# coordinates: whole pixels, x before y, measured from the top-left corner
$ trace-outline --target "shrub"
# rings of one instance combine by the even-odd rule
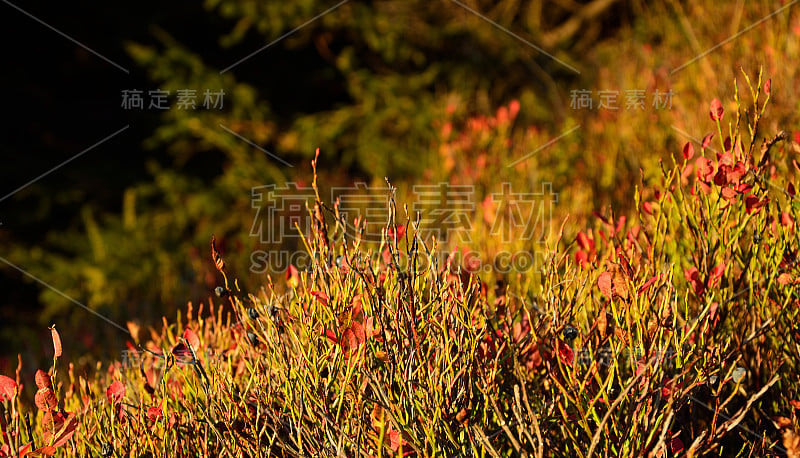
[[[797,235],[793,161],[783,132],[758,142],[762,115],[771,96],[771,81],[747,86],[752,105],[736,98],[736,111],[728,114],[719,100],[711,101],[710,116],[717,129],[697,146],[687,142],[680,156],[661,166],[661,183],[637,190],[632,217],[602,214],[573,241],[564,239],[563,224],[538,283],[527,277],[490,285],[453,261],[421,263],[442,248],[419,237],[419,228],[398,214],[393,193],[389,197],[390,216],[377,247],[344,236],[340,225],[328,225],[322,214],[339,212],[318,198],[313,206],[314,232],[304,241],[313,263],[305,272],[290,267],[284,285],[269,284],[257,292],[242,292],[213,240],[210,256],[220,275],[219,303],[193,308],[148,336],[132,323],[128,357],[89,378],[75,374],[72,364],[60,382],[57,373],[60,337],[51,371],[36,373],[36,410],[20,401],[23,380],[0,377],[4,457],[39,447],[38,455],[50,455],[61,447],[76,455],[176,456],[339,456],[476,455],[505,456],[631,456],[785,454],[797,457],[798,360]]]

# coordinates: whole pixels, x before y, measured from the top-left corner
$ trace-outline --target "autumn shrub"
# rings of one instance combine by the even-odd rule
[[[629,216],[599,212],[574,239],[564,239],[566,219],[550,242],[546,262],[538,272],[487,278],[450,258],[434,256],[446,247],[420,236],[422,228],[388,192],[389,217],[378,244],[363,240],[363,220],[353,238],[345,235],[338,204],[318,198],[308,207],[315,226],[304,242],[312,263],[307,271],[289,267],[284,281],[249,292],[239,289],[236,266],[227,263],[213,238],[210,259],[218,272],[217,298],[197,308],[191,306],[172,323],[165,318],[160,329],[143,329],[129,322],[131,337],[124,359],[87,375],[62,366],[60,336],[53,330],[55,357],[49,372],[36,372],[34,405],[22,400],[30,390],[24,371],[0,378],[2,445],[0,456],[45,456],[63,450],[70,455],[135,456],[799,456],[798,402],[797,254],[796,145],[785,132],[763,132],[762,118],[772,94],[771,80],[749,82],[737,92],[732,114],[715,98],[709,106],[711,133],[660,165],[660,183],[637,188]]]

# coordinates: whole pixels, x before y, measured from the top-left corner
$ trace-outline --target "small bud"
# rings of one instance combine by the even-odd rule
[[[227,296],[228,292],[224,287],[220,286],[217,286],[214,291],[216,296],[221,298]]]
[[[249,332],[247,333],[247,337],[252,346],[256,346],[259,344],[259,340],[257,336],[253,333]]]
[[[340,267],[341,269],[343,256],[342,255],[338,255],[335,259],[335,264],[339,269]]]
[[[278,311],[277,307],[271,304],[267,307],[267,312],[271,318],[276,316]]]
[[[760,233],[756,233],[753,238],[753,242],[756,244],[760,244],[762,240],[762,237]]]
[[[575,339],[578,335],[578,330],[574,327],[570,325],[566,326],[563,332],[564,339],[568,342],[570,342]]]
[[[255,320],[259,318],[259,315],[256,309],[252,307],[248,309],[248,316],[253,320]]]

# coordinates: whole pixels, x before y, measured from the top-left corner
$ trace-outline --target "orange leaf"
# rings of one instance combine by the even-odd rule
[[[777,424],[779,428],[786,428],[792,426],[792,420],[786,417],[782,416],[775,416],[777,417],[773,417],[773,421]]]
[[[50,446],[45,446],[36,450],[25,452],[23,455],[21,452],[20,456],[31,457],[38,458],[36,457],[54,456],[58,450],[54,447]]]
[[[793,282],[793,280],[792,276],[788,273],[781,273],[778,277],[777,282],[782,286],[784,286]]]
[[[289,265],[289,266],[286,272],[286,279],[288,284],[293,288],[297,288],[299,285],[299,273],[297,268],[293,265]]]
[[[786,456],[789,458],[796,458],[800,457],[800,436],[792,430],[788,429],[783,433],[782,439],[782,443],[786,451]]]

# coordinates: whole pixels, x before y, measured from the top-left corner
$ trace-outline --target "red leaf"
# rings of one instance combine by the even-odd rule
[[[726,151],[726,152],[719,154],[717,154],[718,161],[720,166],[724,165],[731,166],[734,164],[734,159],[733,155],[730,151]]]
[[[78,420],[74,413],[70,413],[67,419],[66,423],[56,436],[56,439],[52,446],[58,447],[62,446],[73,436],[77,426]]]
[[[146,413],[147,417],[150,421],[157,421],[162,418],[163,418],[163,413],[160,407],[155,406],[153,407],[148,408]]]
[[[723,263],[716,266],[711,270],[708,282],[710,286],[714,286],[720,279],[724,273],[725,268],[725,264]]]
[[[40,410],[45,411],[49,411],[57,409],[58,401],[52,389],[48,388],[40,388],[35,395],[35,404]]]
[[[45,434],[52,433],[62,429],[66,421],[66,412],[62,413],[57,411],[47,411],[42,417],[41,421],[41,425],[45,428]]]
[[[717,302],[713,302],[709,308],[709,316],[712,321],[714,324],[717,320],[717,312],[719,308],[719,303]]]
[[[0,400],[11,400],[15,395],[17,390],[17,386],[16,382],[12,379],[4,375],[0,375]]]
[[[183,338],[191,345],[191,349],[197,352],[200,347],[200,342],[199,338],[196,334],[192,329],[187,327],[183,334]]]
[[[520,109],[520,103],[518,100],[514,99],[509,104],[509,115],[511,119],[514,119],[517,115]]]
[[[177,358],[178,358],[184,361],[178,361],[179,364],[184,364],[185,362],[193,360],[192,354],[188,347],[182,342],[179,342],[172,350],[172,354]]]
[[[396,452],[400,448],[401,440],[400,435],[398,430],[390,430],[387,434],[389,441],[389,445],[392,450]]]
[[[577,264],[584,268],[587,267],[588,263],[588,254],[582,250],[578,250],[575,255],[575,260]]]
[[[41,370],[37,370],[35,377],[35,383],[38,388],[52,388],[52,381],[50,376],[48,373]]]
[[[694,148],[691,142],[687,142],[684,146],[683,151],[683,155],[685,160],[689,160],[693,157],[695,153]]]
[[[724,115],[724,109],[720,100],[716,98],[711,101],[710,106],[710,116],[712,120],[717,121],[722,119]]]
[[[673,455],[673,456],[677,456],[684,451],[685,447],[683,443],[679,437],[674,437],[671,442],[670,444],[670,448]]]
[[[794,187],[793,183],[789,182],[787,189],[787,193],[792,197],[794,197],[796,193],[795,187]]]
[[[574,353],[570,346],[563,342],[558,338],[554,343],[555,350],[556,350],[559,356],[559,360],[568,365],[572,364],[574,360]]]
[[[173,412],[169,415],[168,424],[169,428],[172,428],[179,423],[180,419],[180,417]]]
[[[364,344],[366,340],[366,335],[364,327],[361,323],[355,321],[351,324],[350,329],[353,333],[358,345]]]
[[[769,97],[771,94],[771,78],[767,80],[764,86],[764,90],[765,94]]]
[[[125,394],[125,388],[123,384],[119,381],[115,381],[108,388],[106,393],[108,401],[113,405],[120,402],[124,398]]]
[[[707,148],[710,144],[714,136],[714,134],[713,133],[705,136],[702,142],[702,147],[703,149]]]
[[[400,226],[397,226],[396,236],[398,241],[404,237],[406,232],[406,227],[402,225],[398,225]],[[389,238],[390,241],[394,241],[395,237],[395,231],[394,227],[390,227],[388,230],[388,234]]]
[[[611,298],[612,296],[612,276],[611,272],[606,271],[601,274],[598,279],[597,283],[600,290],[606,297]]]
[[[54,358],[59,358],[62,354],[62,345],[61,341],[60,336],[54,325],[50,328],[54,347]]]
[[[579,232],[577,236],[577,242],[580,247],[585,251],[590,253],[594,252],[595,246],[594,241],[585,234],[583,232]]]
[[[323,304],[323,306],[327,306],[329,298],[328,298],[327,294],[322,291],[312,291],[311,294],[313,296]]]
[[[763,206],[769,201],[766,197],[764,199],[760,200],[755,196],[752,195],[745,198],[746,209],[748,214],[754,213],[758,213]]]
[[[727,187],[723,187],[721,191],[722,197],[729,201],[731,201],[735,200],[736,196],[738,195],[737,191],[732,188],[725,186]]]
[[[32,446],[32,442],[30,442],[20,447],[18,451],[18,456],[23,457],[29,452]],[[2,448],[0,448],[0,452],[4,452],[4,450],[8,450],[8,446],[4,444]],[[1,456],[6,456],[5,453],[4,455],[0,455]]]
[[[709,158],[701,157],[696,160],[696,174],[699,180],[703,182],[708,183],[714,174],[714,167],[712,162]]]
[[[781,273],[778,277],[777,282],[782,286],[784,286],[793,282],[793,280],[792,276],[788,273]]]
[[[637,291],[638,296],[639,295],[646,290],[661,276],[657,275],[651,278],[645,282],[645,284],[640,287]]]
[[[705,289],[705,285],[703,283],[700,278],[698,269],[695,267],[691,267],[685,270],[685,277],[687,281],[691,284],[696,295],[701,295]]]
[[[333,330],[327,329],[324,334],[328,340],[329,339],[332,343],[337,344],[338,342],[335,332]]]
[[[626,222],[626,218],[625,216],[621,216],[618,221],[615,231],[617,233],[621,233],[624,228]]]
[[[670,381],[665,382],[661,389],[662,398],[669,398],[672,391],[676,388],[680,389],[683,386],[680,382],[676,384],[672,380],[668,380]]]

